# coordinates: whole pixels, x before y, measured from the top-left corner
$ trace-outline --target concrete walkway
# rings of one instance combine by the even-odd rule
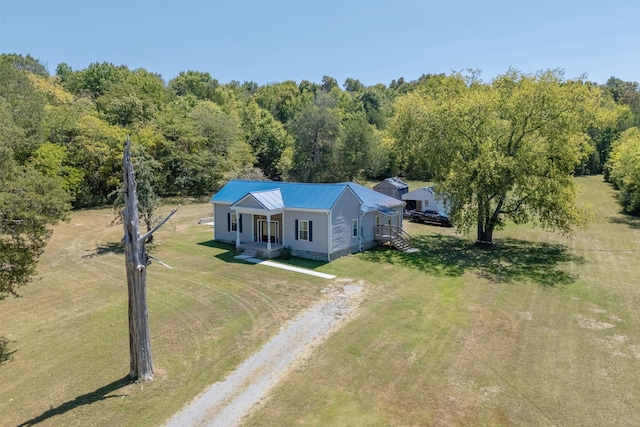
[[[239,259],[256,264],[268,266],[282,269],[309,275],[326,279],[334,279],[336,276],[307,269],[269,261],[262,260],[248,256],[244,255],[238,255],[233,258]]]

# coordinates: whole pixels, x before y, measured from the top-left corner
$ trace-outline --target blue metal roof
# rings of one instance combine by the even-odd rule
[[[378,210],[385,213],[388,213],[390,207],[395,207],[404,205],[405,203],[394,198],[373,190],[352,182],[344,183],[344,184],[349,186],[360,199],[362,200],[363,204],[362,210],[369,211]]]
[[[251,181],[231,180],[217,193],[211,198],[212,202],[232,204],[238,201],[250,193],[280,189],[282,200],[286,208],[330,210],[346,188],[350,188],[363,203],[363,210],[367,211],[385,207],[400,206],[405,203],[398,200],[352,182],[329,184],[281,182],[269,181]]]

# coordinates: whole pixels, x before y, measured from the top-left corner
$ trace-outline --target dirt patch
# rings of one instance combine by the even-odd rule
[[[354,283],[350,280],[338,279],[322,290],[323,297],[321,301],[286,324],[279,331],[263,348],[248,359],[223,381],[215,384],[167,422],[166,427],[205,426],[235,426],[263,401],[273,387],[291,370],[310,357],[312,350],[325,340],[343,324],[354,315],[363,298],[364,286],[362,282]]]
[[[586,329],[596,330],[600,330],[614,328],[616,325],[606,322],[602,322],[592,318],[587,317],[580,315],[575,316],[578,321],[579,326]]]

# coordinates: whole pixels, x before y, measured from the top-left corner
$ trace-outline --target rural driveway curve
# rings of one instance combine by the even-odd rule
[[[277,334],[256,353],[244,362],[223,381],[213,385],[167,422],[166,427],[208,426],[237,426],[283,377],[288,372],[311,355],[312,350],[326,339],[341,325],[354,314],[355,309],[361,302],[364,289],[362,283],[353,283],[351,279],[335,279],[323,292],[323,298],[319,302],[284,325]]]

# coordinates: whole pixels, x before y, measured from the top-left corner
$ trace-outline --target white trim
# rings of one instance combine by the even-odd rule
[[[310,221],[306,219],[299,219],[298,222],[298,233],[297,237],[299,241],[309,241],[309,223]],[[302,228],[302,224],[306,222],[306,230],[305,228],[306,234],[306,238],[303,239],[301,236]]]
[[[250,214],[257,215],[269,215],[267,214],[275,215],[281,213],[283,213],[284,209],[275,209],[270,211],[266,209],[255,208],[239,207],[231,207],[231,211],[234,212]]]
[[[271,251],[271,215],[269,214],[267,214],[267,250]]]
[[[333,249],[332,244],[332,231],[333,227],[332,220],[333,216],[332,215],[332,210],[328,212],[328,224],[327,224],[328,242],[327,255],[329,263],[331,260],[331,253]]]
[[[263,243],[267,243],[271,241],[271,236],[273,236],[276,244],[280,244],[279,232],[281,225],[279,221],[266,219],[257,219],[256,221],[258,225],[258,232],[254,239],[255,242]],[[263,238],[265,234],[267,235],[267,242],[263,242]],[[267,224],[266,226],[266,234],[265,232],[265,224]],[[268,222],[273,224],[269,225]],[[271,231],[275,230],[275,232]]]
[[[316,209],[296,208],[284,208],[289,212],[300,212],[319,213],[327,213],[331,212],[331,210],[321,209]]]
[[[360,239],[359,250],[362,251],[363,249],[363,245],[364,233],[362,229],[363,227],[363,223],[364,213],[361,208],[361,205],[359,205],[360,221]],[[373,234],[375,235],[376,231],[374,230]]]
[[[238,213],[234,212],[230,212],[230,218],[229,216],[230,223],[229,225],[230,231],[235,232],[239,231],[239,222]],[[232,229],[236,227],[236,230]]]
[[[284,229],[285,223],[285,219],[284,210],[281,215],[281,223],[282,221],[281,228],[282,239],[281,244],[285,247],[286,247],[285,238],[286,233]]]

